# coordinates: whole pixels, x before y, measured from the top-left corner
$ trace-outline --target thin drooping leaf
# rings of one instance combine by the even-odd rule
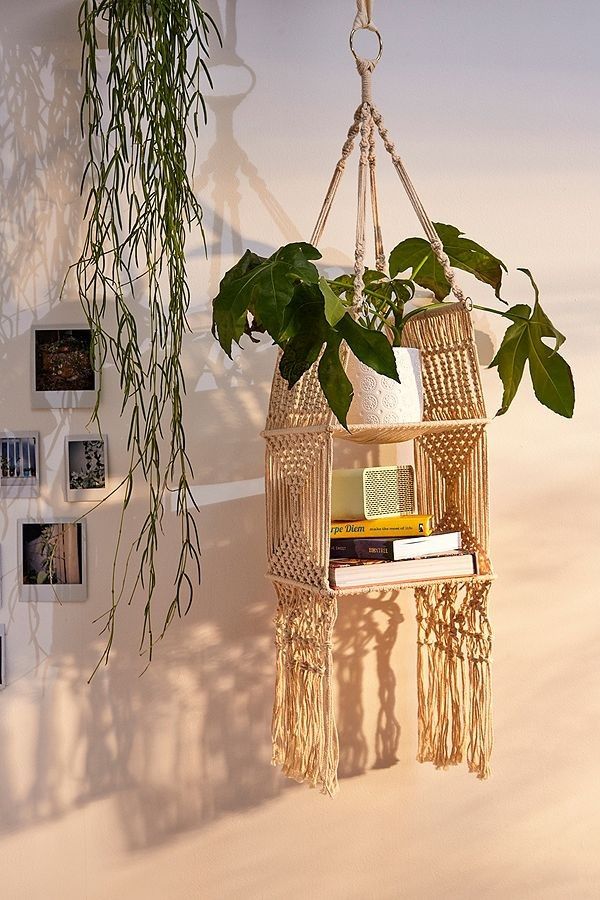
[[[124,594],[132,601],[140,586],[145,587],[141,646],[151,659],[156,640],[166,630],[175,613],[183,616],[191,601],[194,584],[200,582],[200,547],[194,515],[193,474],[186,444],[185,381],[182,361],[191,297],[186,240],[192,230],[203,239],[202,210],[194,189],[194,138],[206,107],[203,93],[211,83],[205,61],[210,46],[221,42],[215,24],[200,0],[80,0],[78,24],[82,43],[81,124],[88,157],[81,182],[86,221],[80,256],[74,266],[79,296],[92,336],[91,354],[99,371],[109,355],[115,363],[121,390],[121,412],[127,424],[128,465],[124,474],[120,524],[116,530],[109,605],[102,617],[107,638],[100,662],[109,660],[119,603]],[[181,538],[173,561],[173,591],[168,609],[158,628],[154,620],[159,567],[167,582],[172,576],[158,559],[164,520],[173,503]],[[125,545],[134,489],[136,498],[135,538],[128,552]],[[92,415],[100,432],[98,403]],[[146,512],[139,518],[138,501]]]
[[[453,267],[461,269],[473,275],[480,281],[493,287],[499,300],[503,272],[507,271],[504,263],[480,245],[464,237],[462,232],[453,226],[435,222],[436,230]],[[411,269],[411,279],[424,288],[432,291],[438,300],[443,300],[450,292],[450,286],[438,261],[428,241],[421,238],[409,238],[396,246],[391,252],[389,262],[390,276],[393,278],[400,273]]]

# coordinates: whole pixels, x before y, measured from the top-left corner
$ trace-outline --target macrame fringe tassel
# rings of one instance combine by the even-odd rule
[[[491,649],[491,632],[487,610],[487,603],[490,586],[489,582],[470,585],[467,590],[467,602],[465,603],[466,641],[469,664],[470,706],[469,740],[467,752],[468,769],[482,779],[489,777],[490,771],[489,763],[493,744],[490,661]]]
[[[468,769],[482,779],[488,777],[492,742],[490,673],[489,669],[490,635],[485,606],[489,584],[468,585],[460,589],[455,582],[416,588],[418,635],[417,674],[418,718],[418,761],[432,762],[438,769],[461,763],[466,753]]]
[[[279,601],[276,619],[276,683],[272,725],[273,752],[272,763],[280,766],[285,775],[300,782],[307,782],[313,787],[319,787],[323,793],[333,795],[337,790],[337,768],[339,751],[332,707],[331,684],[332,657],[331,640],[336,614],[335,601],[328,596],[285,586],[276,585]]]

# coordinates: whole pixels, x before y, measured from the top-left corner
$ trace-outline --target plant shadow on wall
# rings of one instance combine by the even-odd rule
[[[340,604],[335,635],[335,665],[338,688],[338,709],[337,722],[340,744],[339,776],[343,778],[363,774],[367,768],[369,757],[373,755],[372,768],[387,768],[397,763],[401,729],[396,713],[396,675],[391,661],[398,634],[398,629],[404,618],[399,606],[397,596],[388,594],[375,599],[365,596],[344,598]],[[378,711],[371,741],[365,731],[365,703],[372,706],[373,698],[367,692],[365,672],[367,658],[373,652],[376,664]]]
[[[76,252],[82,227],[83,204],[79,192],[83,165],[77,140],[81,90],[79,76],[79,47],[74,39],[45,46],[16,40],[5,25],[0,32],[0,256],[0,335],[3,345],[28,328],[34,315],[42,308],[58,304],[63,277]],[[3,365],[3,385],[8,371]]]

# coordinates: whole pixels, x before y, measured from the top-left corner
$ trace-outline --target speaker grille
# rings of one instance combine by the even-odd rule
[[[364,483],[364,496],[365,514],[368,519],[380,516],[414,514],[415,508],[414,475],[412,466],[407,465],[396,467],[381,467],[365,470]]]

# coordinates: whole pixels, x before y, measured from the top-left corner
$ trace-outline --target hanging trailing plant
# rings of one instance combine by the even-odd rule
[[[202,211],[191,185],[193,143],[206,116],[203,89],[212,83],[205,63],[212,38],[220,40],[215,23],[196,0],[84,0],[79,11],[79,28],[82,41],[83,100],[81,122],[89,154],[82,187],[87,197],[87,229],[80,258],[75,265],[79,294],[92,334],[92,356],[100,372],[109,357],[118,371],[122,396],[121,414],[128,420],[129,469],[124,480],[124,497],[112,575],[112,600],[104,620],[107,642],[101,661],[109,661],[118,605],[126,592],[130,602],[138,588],[145,592],[141,647],[151,659],[153,647],[174,617],[188,611],[199,576],[200,549],[190,488],[191,466],[187,451],[183,414],[184,378],[181,354],[190,300],[185,251],[186,236],[193,225],[202,229]],[[176,508],[182,539],[174,573],[174,594],[156,633],[151,611],[157,583],[156,562],[166,503],[176,493]],[[144,482],[149,506],[139,536],[126,554],[122,546],[125,518],[137,481]],[[108,39],[108,72],[104,97],[103,54],[98,45],[98,26]],[[93,416],[98,421],[100,392]]]

